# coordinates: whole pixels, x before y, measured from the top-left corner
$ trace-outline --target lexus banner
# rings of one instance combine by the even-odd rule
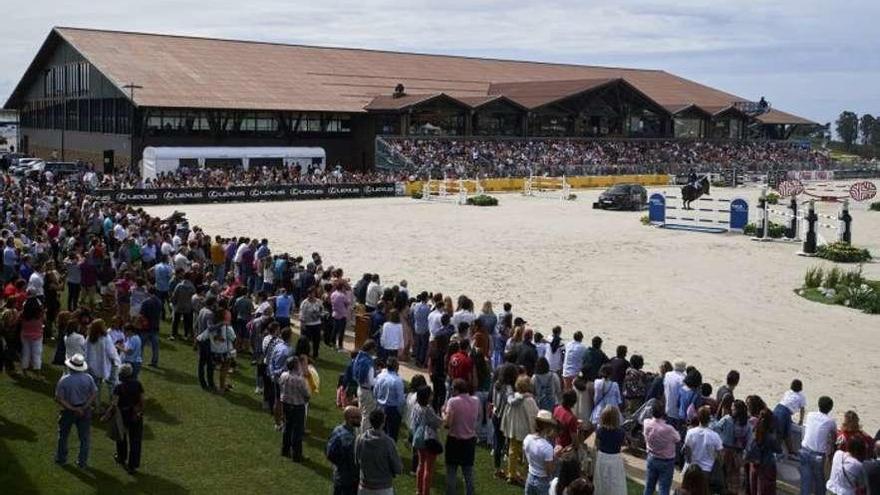
[[[106,200],[134,205],[142,205],[226,202],[247,202],[277,200],[298,200],[377,197],[390,197],[402,194],[403,186],[393,183],[376,183],[372,184],[296,184],[284,186],[234,186],[227,188],[167,188],[145,189],[98,189],[93,192],[94,196]]]

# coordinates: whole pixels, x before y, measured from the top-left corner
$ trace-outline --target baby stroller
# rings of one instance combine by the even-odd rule
[[[641,456],[646,455],[646,445],[643,433],[643,421],[647,418],[651,416],[651,412],[657,399],[650,399],[640,406],[633,415],[626,417],[622,425],[625,434],[624,443],[627,449],[636,454]]]

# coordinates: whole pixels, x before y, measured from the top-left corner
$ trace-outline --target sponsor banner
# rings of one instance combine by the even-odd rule
[[[371,184],[297,184],[282,186],[235,186],[227,188],[183,188],[129,189],[118,190],[100,189],[93,191],[93,196],[105,200],[135,205],[173,204],[227,202],[248,202],[282,200],[298,200],[379,197],[390,197],[399,195],[400,187],[394,183],[373,183]]]

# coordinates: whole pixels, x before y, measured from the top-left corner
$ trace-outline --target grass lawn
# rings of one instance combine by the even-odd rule
[[[51,398],[60,372],[58,367],[44,364],[45,381],[0,375],[0,487],[7,494],[44,493],[60,494],[107,493],[146,493],[166,495],[180,493],[330,493],[331,466],[322,453],[329,432],[341,419],[341,413],[335,406],[335,383],[345,364],[346,356],[324,349],[317,365],[323,381],[320,395],[312,399],[307,426],[309,433],[303,447],[309,462],[304,465],[295,464],[280,456],[280,433],[274,431],[270,416],[261,409],[260,398],[254,394],[253,370],[248,360],[241,358],[238,372],[231,378],[236,390],[224,396],[203,392],[198,385],[196,374],[196,353],[183,342],[170,342],[162,338],[159,370],[144,366],[140,375],[146,391],[145,438],[142,465],[138,475],[130,476],[114,463],[115,444],[106,437],[107,425],[93,421],[89,471],[72,467],[79,449],[75,432],[71,433],[69,465],[61,468],[52,462],[56,443],[57,408]],[[476,493],[520,494],[523,490],[492,479],[491,453],[482,448],[477,454]],[[398,494],[415,494],[415,477],[404,475],[395,480]],[[438,494],[444,487],[444,466],[440,455],[434,482]],[[409,461],[409,450],[403,439],[399,445],[406,466]],[[44,362],[50,361],[55,347],[47,345],[44,351]],[[638,485],[630,482],[630,494],[642,493]],[[162,335],[168,336],[168,326],[163,324]]]

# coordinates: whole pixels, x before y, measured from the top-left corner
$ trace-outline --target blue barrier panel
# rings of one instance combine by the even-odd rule
[[[653,224],[664,224],[666,220],[666,199],[662,194],[654,193],[649,198],[649,221]]]
[[[729,225],[731,230],[735,230],[742,231],[747,225],[749,220],[748,203],[743,199],[736,199],[731,202],[730,209],[730,221]]]

